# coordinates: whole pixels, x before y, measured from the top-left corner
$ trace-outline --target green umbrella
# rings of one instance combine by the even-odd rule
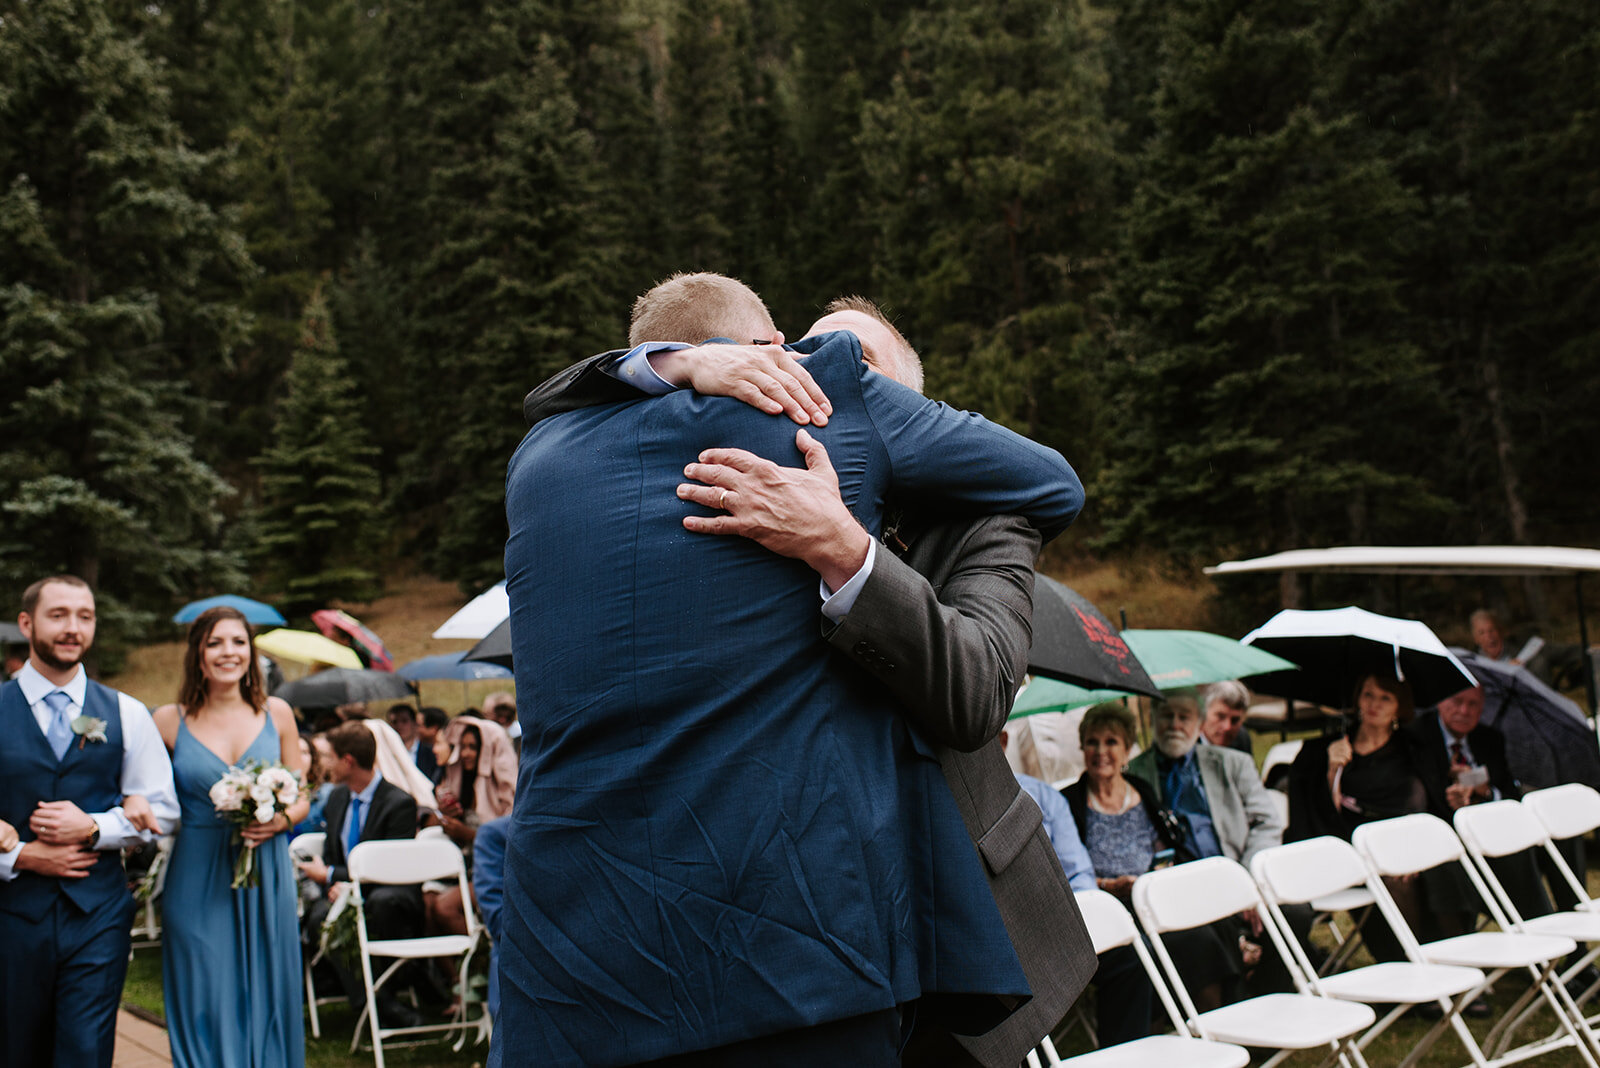
[[[1173,630],[1125,630],[1121,635],[1161,691],[1295,668],[1291,661],[1218,635],[1195,631]],[[1087,689],[1044,677],[1037,677],[1016,696],[1010,719],[1050,712],[1061,712],[1130,696],[1127,692],[1108,689]]]
[[[1090,690],[1057,680],[1036,675],[1032,681],[1018,694],[1009,717],[1014,719],[1044,713],[1069,711],[1073,709],[1134,695],[1122,691],[1099,689]]]
[[[1130,630],[1122,631],[1122,636],[1159,688],[1163,691],[1285,670],[1294,670],[1297,665],[1276,655],[1219,635],[1189,630]]]

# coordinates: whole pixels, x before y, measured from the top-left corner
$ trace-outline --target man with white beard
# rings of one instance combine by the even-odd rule
[[[1168,692],[1153,713],[1154,744],[1129,762],[1127,772],[1153,787],[1162,807],[1175,813],[1182,828],[1185,859],[1222,855],[1248,867],[1256,851],[1281,844],[1285,822],[1262,783],[1252,758],[1244,753],[1214,745],[1197,747],[1202,723],[1198,692],[1192,688]]]

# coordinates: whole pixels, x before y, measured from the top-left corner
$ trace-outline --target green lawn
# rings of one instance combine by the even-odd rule
[[[370,1049],[351,1054],[347,1051],[356,1020],[346,1004],[323,1006],[319,1013],[323,1037],[319,1040],[311,1037],[309,1024],[306,1031],[307,1068],[338,1068],[374,1064]],[[487,1045],[474,1046],[470,1043],[458,1054],[450,1048],[456,1038],[452,1035],[447,1042],[435,1041],[412,1047],[385,1046],[385,1064],[399,1068],[432,1068],[436,1066],[481,1068],[487,1058]],[[160,949],[138,950],[130,966],[124,993],[125,1003],[155,1014],[159,1019],[163,1014]]]

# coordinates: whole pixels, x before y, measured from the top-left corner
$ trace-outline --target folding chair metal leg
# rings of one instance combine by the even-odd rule
[[[314,1038],[320,1039],[321,1035],[318,1005],[313,976],[313,968],[321,953],[304,963],[304,984],[311,1031]]]

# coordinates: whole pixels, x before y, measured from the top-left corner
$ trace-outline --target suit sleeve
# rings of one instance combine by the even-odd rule
[[[929,514],[947,514],[953,509],[968,515],[1020,515],[1039,531],[1046,543],[1064,531],[1078,515],[1084,503],[1083,487],[1070,464],[1059,453],[978,416],[928,399],[883,375],[867,371],[861,378],[863,399],[876,432],[888,453],[891,487],[903,504],[924,505]]]
[[[1248,829],[1240,863],[1247,867],[1256,853],[1265,848],[1280,845],[1283,840],[1285,825],[1279,811],[1262,782],[1251,757],[1231,750],[1218,750],[1225,754],[1229,768],[1229,776],[1240,796],[1246,816]]]
[[[566,368],[537,387],[526,396],[523,407],[526,422],[531,426],[550,416],[582,408],[640,399],[639,391],[609,376],[601,368],[629,350],[613,350],[595,356]]]
[[[1020,518],[1001,515],[979,522],[952,555],[957,562],[947,581],[936,591],[926,578],[893,554],[882,550],[849,614],[836,625],[824,625],[826,641],[888,687],[917,729],[940,744],[970,753],[996,738],[1003,727],[1026,666],[1031,639],[1033,564],[1040,545],[1040,534]]]

